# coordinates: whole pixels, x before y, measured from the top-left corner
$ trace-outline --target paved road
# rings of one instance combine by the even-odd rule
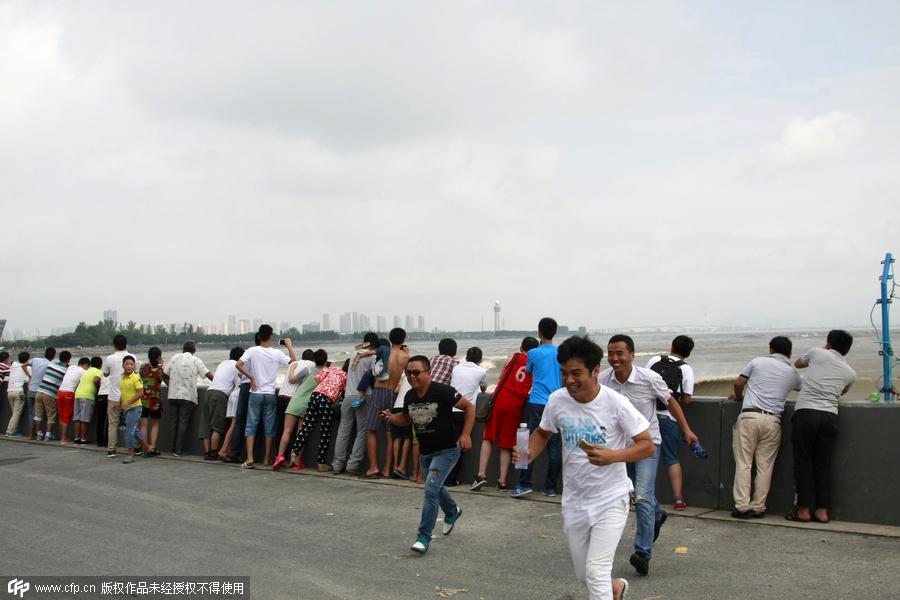
[[[341,476],[296,475],[163,458],[143,459],[129,466],[94,451],[0,440],[0,502],[3,533],[0,550],[0,575],[247,575],[254,598],[348,599],[437,599],[435,587],[469,590],[454,596],[461,600],[586,599],[586,594],[575,581],[556,504],[457,493],[465,513],[452,536],[435,539],[426,557],[413,556],[407,548],[414,540],[422,492],[411,484],[397,485],[364,482]],[[655,550],[650,577],[638,578],[627,563],[634,523],[630,521],[619,549],[614,573],[633,581],[629,599],[900,598],[899,539],[756,526],[673,516],[666,525]],[[675,547],[687,547],[687,554],[675,554]]]

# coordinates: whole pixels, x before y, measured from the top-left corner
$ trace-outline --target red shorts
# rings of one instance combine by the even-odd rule
[[[490,416],[485,423],[483,436],[484,440],[495,442],[499,448],[510,449],[516,446],[516,438],[517,430],[521,421],[524,404],[524,399],[520,401],[514,399],[502,398],[495,404]]]
[[[57,403],[59,423],[66,425],[71,423],[73,417],[75,397],[75,392],[67,392],[59,391],[57,395]]]

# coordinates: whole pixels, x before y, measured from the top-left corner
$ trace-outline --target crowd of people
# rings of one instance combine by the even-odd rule
[[[125,463],[133,463],[136,455],[155,456],[162,412],[161,385],[167,384],[172,453],[176,458],[188,452],[190,423],[198,407],[197,379],[209,379],[198,431],[205,459],[238,462],[245,469],[255,468],[256,437],[262,425],[266,466],[304,470],[302,455],[314,429],[320,430],[316,469],[375,479],[390,477],[423,483],[425,496],[413,552],[427,553],[439,511],[444,511],[443,534],[450,535],[463,512],[446,489],[458,484],[461,461],[472,445],[478,395],[488,387],[480,348],[470,347],[460,362],[455,340],[441,339],[436,356],[414,355],[405,343],[405,330],[393,328],[386,339],[369,332],[342,366],[332,366],[325,350],[305,350],[298,359],[290,339],[280,340],[287,353],[273,346],[273,328],[263,324],[250,348],[236,347],[212,373],[197,355],[192,341],[164,365],[160,348],[151,348],[143,365],[128,349],[125,336],[115,335],[111,356],[73,359],[71,352],[46,348],[43,357],[0,352],[0,388],[7,396],[12,412],[6,435],[16,438],[23,413],[32,421],[30,439],[51,442],[57,422],[61,445],[87,445],[92,421],[97,445],[116,458],[119,429],[124,429]],[[676,336],[667,354],[654,356],[644,368],[635,364],[635,340],[624,334],[613,335],[606,344],[607,369],[601,367],[605,351],[588,337],[572,336],[556,347],[557,321],[545,317],[538,323],[538,338],[526,337],[503,369],[484,412],[484,432],[472,491],[487,486],[488,466],[495,446],[499,451],[498,489],[507,490],[511,461],[528,460],[510,496],[520,499],[534,493],[532,461],[546,449],[549,464],[540,493],[553,498],[562,484],[564,525],[577,577],[586,584],[591,598],[622,598],[627,591],[627,580],[610,578],[615,549],[623,532],[630,503],[635,504],[636,530],[630,563],[641,576],[649,573],[653,546],[667,517],[654,490],[659,460],[666,466],[673,491],[675,511],[685,509],[678,444],[688,443],[698,455],[703,450],[682,409],[693,401],[694,373],[687,361],[695,346],[690,336]],[[788,393],[800,390],[791,422],[797,504],[787,517],[792,520],[829,522],[831,453],[837,432],[838,400],[851,386],[856,376],[844,358],[854,341],[845,330],[829,331],[824,348],[813,349],[791,363],[792,341],[780,335],[770,341],[768,354],[752,360],[736,379],[731,398],[743,403],[734,430],[734,518],[763,517],[774,463],[780,444],[781,418]],[[531,436],[527,448],[516,448],[519,423],[526,424]],[[335,419],[339,420],[331,463],[328,459]],[[281,367],[288,369],[281,387],[275,388]],[[283,433],[275,446],[276,424],[281,421]],[[388,442],[379,457],[379,437],[383,434]],[[802,381],[796,369],[808,369]]]

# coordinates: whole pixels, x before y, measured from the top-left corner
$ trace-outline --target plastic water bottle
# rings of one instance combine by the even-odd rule
[[[690,448],[693,453],[697,457],[701,459],[708,459],[708,451],[701,446],[697,441],[691,444]]]
[[[516,469],[524,470],[528,468],[528,463],[527,452],[529,440],[529,431],[526,423],[521,423],[517,430],[516,445],[520,453],[519,458],[515,465]]]

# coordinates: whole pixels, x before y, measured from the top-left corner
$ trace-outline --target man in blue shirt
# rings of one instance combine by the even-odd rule
[[[541,345],[528,352],[526,370],[533,374],[532,387],[528,400],[524,406],[522,419],[527,425],[531,433],[539,426],[549,395],[562,387],[560,368],[557,358],[557,347],[553,345],[552,339],[556,334],[558,326],[554,319],[546,317],[539,321],[538,329]],[[548,459],[547,476],[542,494],[548,497],[556,496],[557,484],[561,470],[562,453],[559,433],[552,435],[547,445]],[[525,496],[533,492],[532,482],[533,462],[527,469],[520,471],[519,483],[510,496],[517,498]]]

